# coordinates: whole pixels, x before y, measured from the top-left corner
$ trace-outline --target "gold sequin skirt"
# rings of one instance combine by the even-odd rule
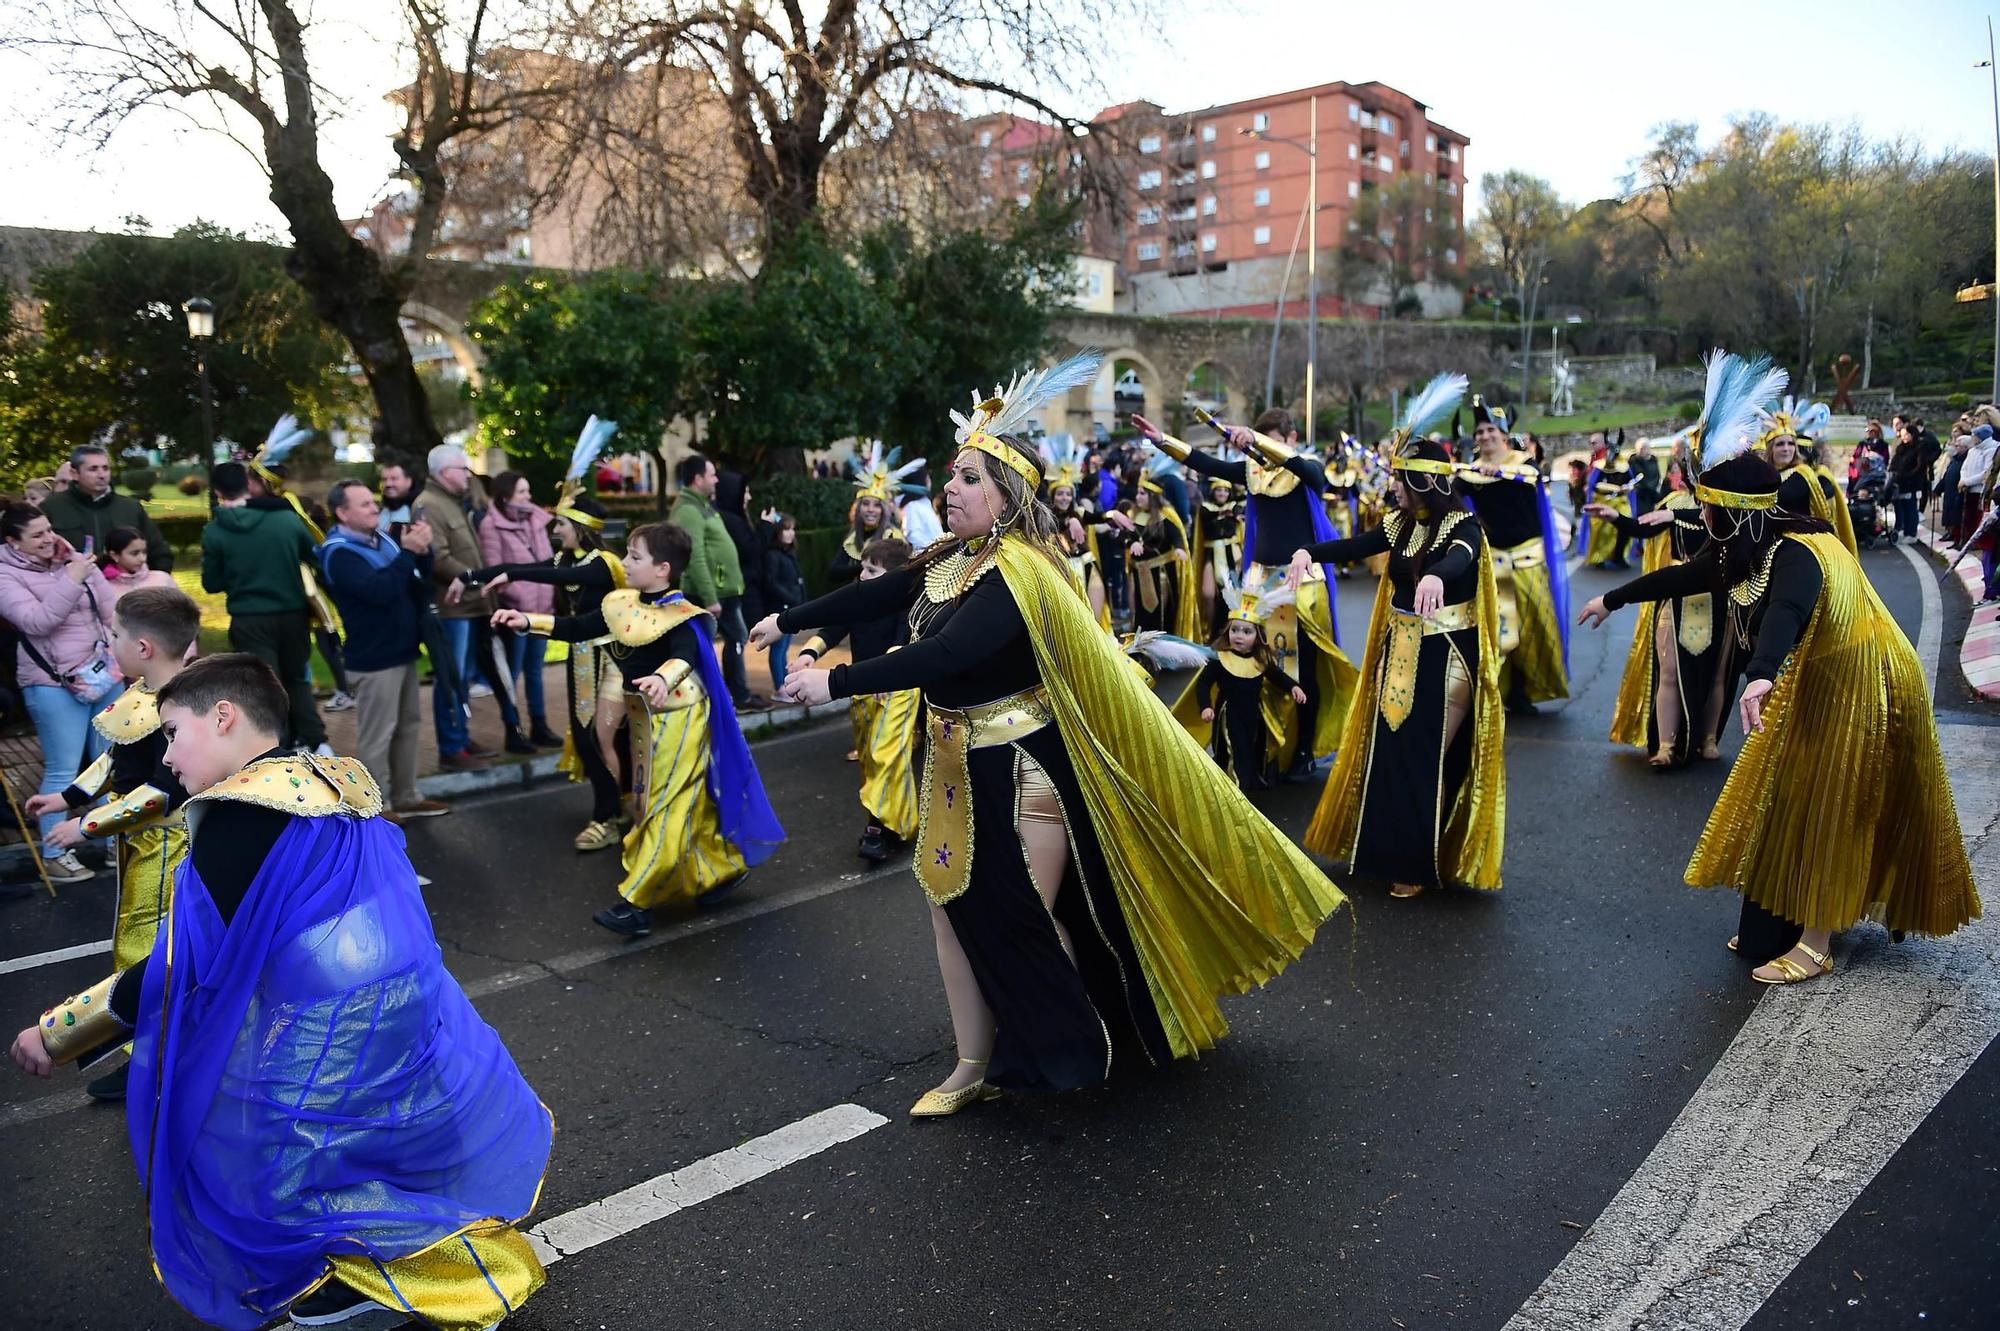
[[[707,788],[710,701],[705,697],[684,708],[652,713],[638,694],[626,695],[634,746],[634,805],[642,814],[623,841],[621,896],[640,908],[689,899],[742,875],[747,866],[739,852],[721,834],[717,810]]]
[[[183,822],[175,821],[146,827],[124,834],[121,839],[119,887],[114,935],[114,968],[122,972],[150,955],[158,929],[170,903],[173,878],[188,852],[187,830]]]

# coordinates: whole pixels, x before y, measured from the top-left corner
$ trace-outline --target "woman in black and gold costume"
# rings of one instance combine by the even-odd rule
[[[1684,766],[1695,752],[1708,761],[1720,758],[1719,739],[1725,706],[1719,666],[1724,651],[1716,630],[1715,601],[1708,591],[1646,603],[1639,614],[1614,710],[1609,739],[1647,751],[1649,764],[1658,769]],[[1707,533],[1681,458],[1670,460],[1666,474],[1667,493],[1658,507],[1635,520],[1606,506],[1591,506],[1590,517],[1615,525],[1621,537],[1642,542],[1642,574],[1698,558],[1707,543]]]
[[[1158,477],[1173,465],[1171,459],[1157,455],[1141,466],[1133,498],[1135,513],[1129,520],[1114,511],[1111,520],[1135,533],[1125,552],[1135,631],[1162,631],[1193,639],[1198,633],[1199,615],[1188,534],[1176,509],[1167,499]]]
[[[1083,492],[1083,467],[1087,453],[1075,440],[1065,439],[1043,445],[1041,453],[1046,481],[1047,502],[1057,522],[1055,538],[1102,627],[1109,630],[1112,625],[1097,536],[1102,522],[1094,513],[1090,502]]]
[[[1301,580],[1313,564],[1389,555],[1370,624],[1358,698],[1304,843],[1310,851],[1392,881],[1391,896],[1410,898],[1430,887],[1458,884],[1497,891],[1504,845],[1504,710],[1499,689],[1499,613],[1494,573],[1481,526],[1458,486],[1449,447],[1419,437],[1456,406],[1467,381],[1453,374],[1437,378],[1416,398],[1397,433],[1393,486],[1397,504],[1379,527],[1359,537],[1322,543],[1295,553],[1289,576]]]
[[[1869,917],[1894,930],[1945,936],[1980,914],[1920,661],[1860,568],[1825,522],[1778,507],[1780,476],[1766,459],[1749,451],[1758,406],[1782,391],[1784,372],[1719,353],[1710,360],[1708,402],[1691,435],[1704,466],[1696,490],[1711,541],[1696,559],[1629,582],[1584,607],[1582,621],[1596,625],[1619,605],[1709,592],[1726,617],[1727,650],[1749,659],[1739,710],[1747,738],[1686,869],[1690,885],[1736,887],[1745,897],[1744,922],[1729,946],[1759,964],[1752,977],[1765,984],[1794,983],[1831,972],[1830,935]]]
[[[1099,359],[1090,355],[1015,382],[962,417],[943,507],[950,535],[908,568],[763,620],[751,636],[760,645],[821,622],[905,609],[913,630],[909,647],[871,662],[791,673],[783,694],[803,702],[921,687],[930,716],[915,869],[928,898],[960,1062],[951,1076],[912,1107],[914,1117],[944,1116],[1006,1088],[1057,1090],[1100,1084],[1121,1059],[1156,1064],[1199,1053],[1227,1030],[1215,999],[1269,980],[1295,959],[1343,898],[1308,859],[1255,810],[1166,712],[1077,596],[1054,541],[1053,515],[1034,496],[1043,478],[1032,447],[1013,434],[1042,402],[1096,378]]]

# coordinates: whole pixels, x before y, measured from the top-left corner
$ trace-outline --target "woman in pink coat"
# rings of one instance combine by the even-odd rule
[[[484,566],[551,562],[554,553],[549,531],[551,515],[533,503],[530,482],[521,474],[512,470],[500,473],[491,484],[492,501],[478,529]],[[547,638],[503,631],[504,660],[515,681],[515,697],[524,697],[531,724],[528,741],[539,748],[561,748],[564,741],[547,725],[543,676]],[[499,606],[534,614],[551,614],[554,606],[554,587],[547,584],[507,581],[494,592]]]
[[[44,755],[40,793],[62,792],[107,745],[89,721],[115,701],[124,689],[109,655],[111,596],[93,557],[77,552],[54,533],[47,518],[31,505],[17,502],[0,514],[0,616],[13,625],[23,641],[17,650],[18,679]],[[78,882],[94,876],[70,851],[48,846],[43,855],[52,881]],[[60,812],[41,816],[40,829],[46,847],[48,832],[67,815]]]

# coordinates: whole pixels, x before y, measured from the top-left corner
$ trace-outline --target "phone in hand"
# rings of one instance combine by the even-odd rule
[[[94,556],[94,552],[95,540],[94,535],[85,535],[81,553],[87,556]]]

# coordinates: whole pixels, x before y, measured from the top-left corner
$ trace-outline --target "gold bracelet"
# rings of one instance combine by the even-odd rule
[[[70,997],[44,1013],[40,1024],[44,1046],[51,1059],[59,1064],[72,1062],[108,1044],[125,1041],[131,1029],[112,1012],[110,999],[119,975],[114,974],[76,995]]]

